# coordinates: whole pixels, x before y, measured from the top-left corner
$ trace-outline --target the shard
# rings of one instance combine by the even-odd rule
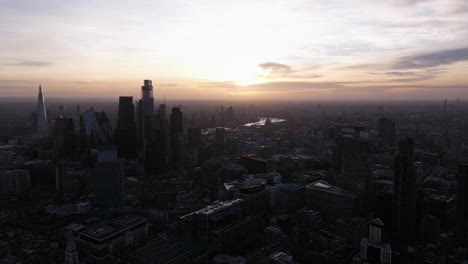
[[[37,108],[37,123],[38,131],[40,134],[44,134],[48,132],[47,114],[46,111],[41,85],[39,87],[38,101]]]

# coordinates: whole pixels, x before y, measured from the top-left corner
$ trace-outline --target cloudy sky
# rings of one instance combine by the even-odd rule
[[[38,85],[42,84],[46,97],[105,97],[123,95],[138,96],[143,79],[153,79],[155,97],[186,99],[286,99],[290,100],[407,99],[468,99],[468,0],[349,0],[345,1],[323,0],[235,0],[84,0],[76,1],[54,0],[0,0],[0,97],[31,97],[36,95]]]

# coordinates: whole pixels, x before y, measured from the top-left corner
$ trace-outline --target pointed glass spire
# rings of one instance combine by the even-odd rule
[[[44,99],[41,84],[39,87],[38,101],[37,108],[37,121],[38,133],[39,133],[43,134],[48,132],[47,116],[46,111]]]

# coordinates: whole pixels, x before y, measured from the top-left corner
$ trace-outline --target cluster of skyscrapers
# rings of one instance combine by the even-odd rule
[[[450,107],[446,101],[438,106],[439,112],[426,113],[413,105],[396,106],[392,109],[364,104],[354,106],[333,104],[312,108],[308,105],[280,104],[272,106],[236,105],[236,115],[233,107],[214,105],[207,107],[189,102],[184,114],[179,106],[166,110],[165,100],[156,105],[151,80],[143,80],[140,99],[120,95],[117,106],[88,105],[82,113],[80,105],[68,112],[60,100],[56,112],[51,102],[46,110],[43,88],[39,87],[37,110],[29,121],[35,133],[19,136],[0,136],[0,262],[49,263],[65,260],[66,264],[87,263],[209,263],[224,264],[369,263],[415,263],[460,264],[468,258],[468,179],[466,124],[461,103]]]

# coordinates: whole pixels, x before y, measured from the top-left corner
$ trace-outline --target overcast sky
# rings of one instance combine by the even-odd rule
[[[38,85],[42,84],[46,97],[106,97],[124,95],[138,96],[143,79],[153,79],[155,98],[200,99],[303,99],[453,99],[457,97],[468,100],[468,0],[350,0],[346,1],[316,0],[252,1],[234,0],[147,0],[72,1],[60,0],[0,0],[0,97],[19,96],[29,97],[36,96]]]

